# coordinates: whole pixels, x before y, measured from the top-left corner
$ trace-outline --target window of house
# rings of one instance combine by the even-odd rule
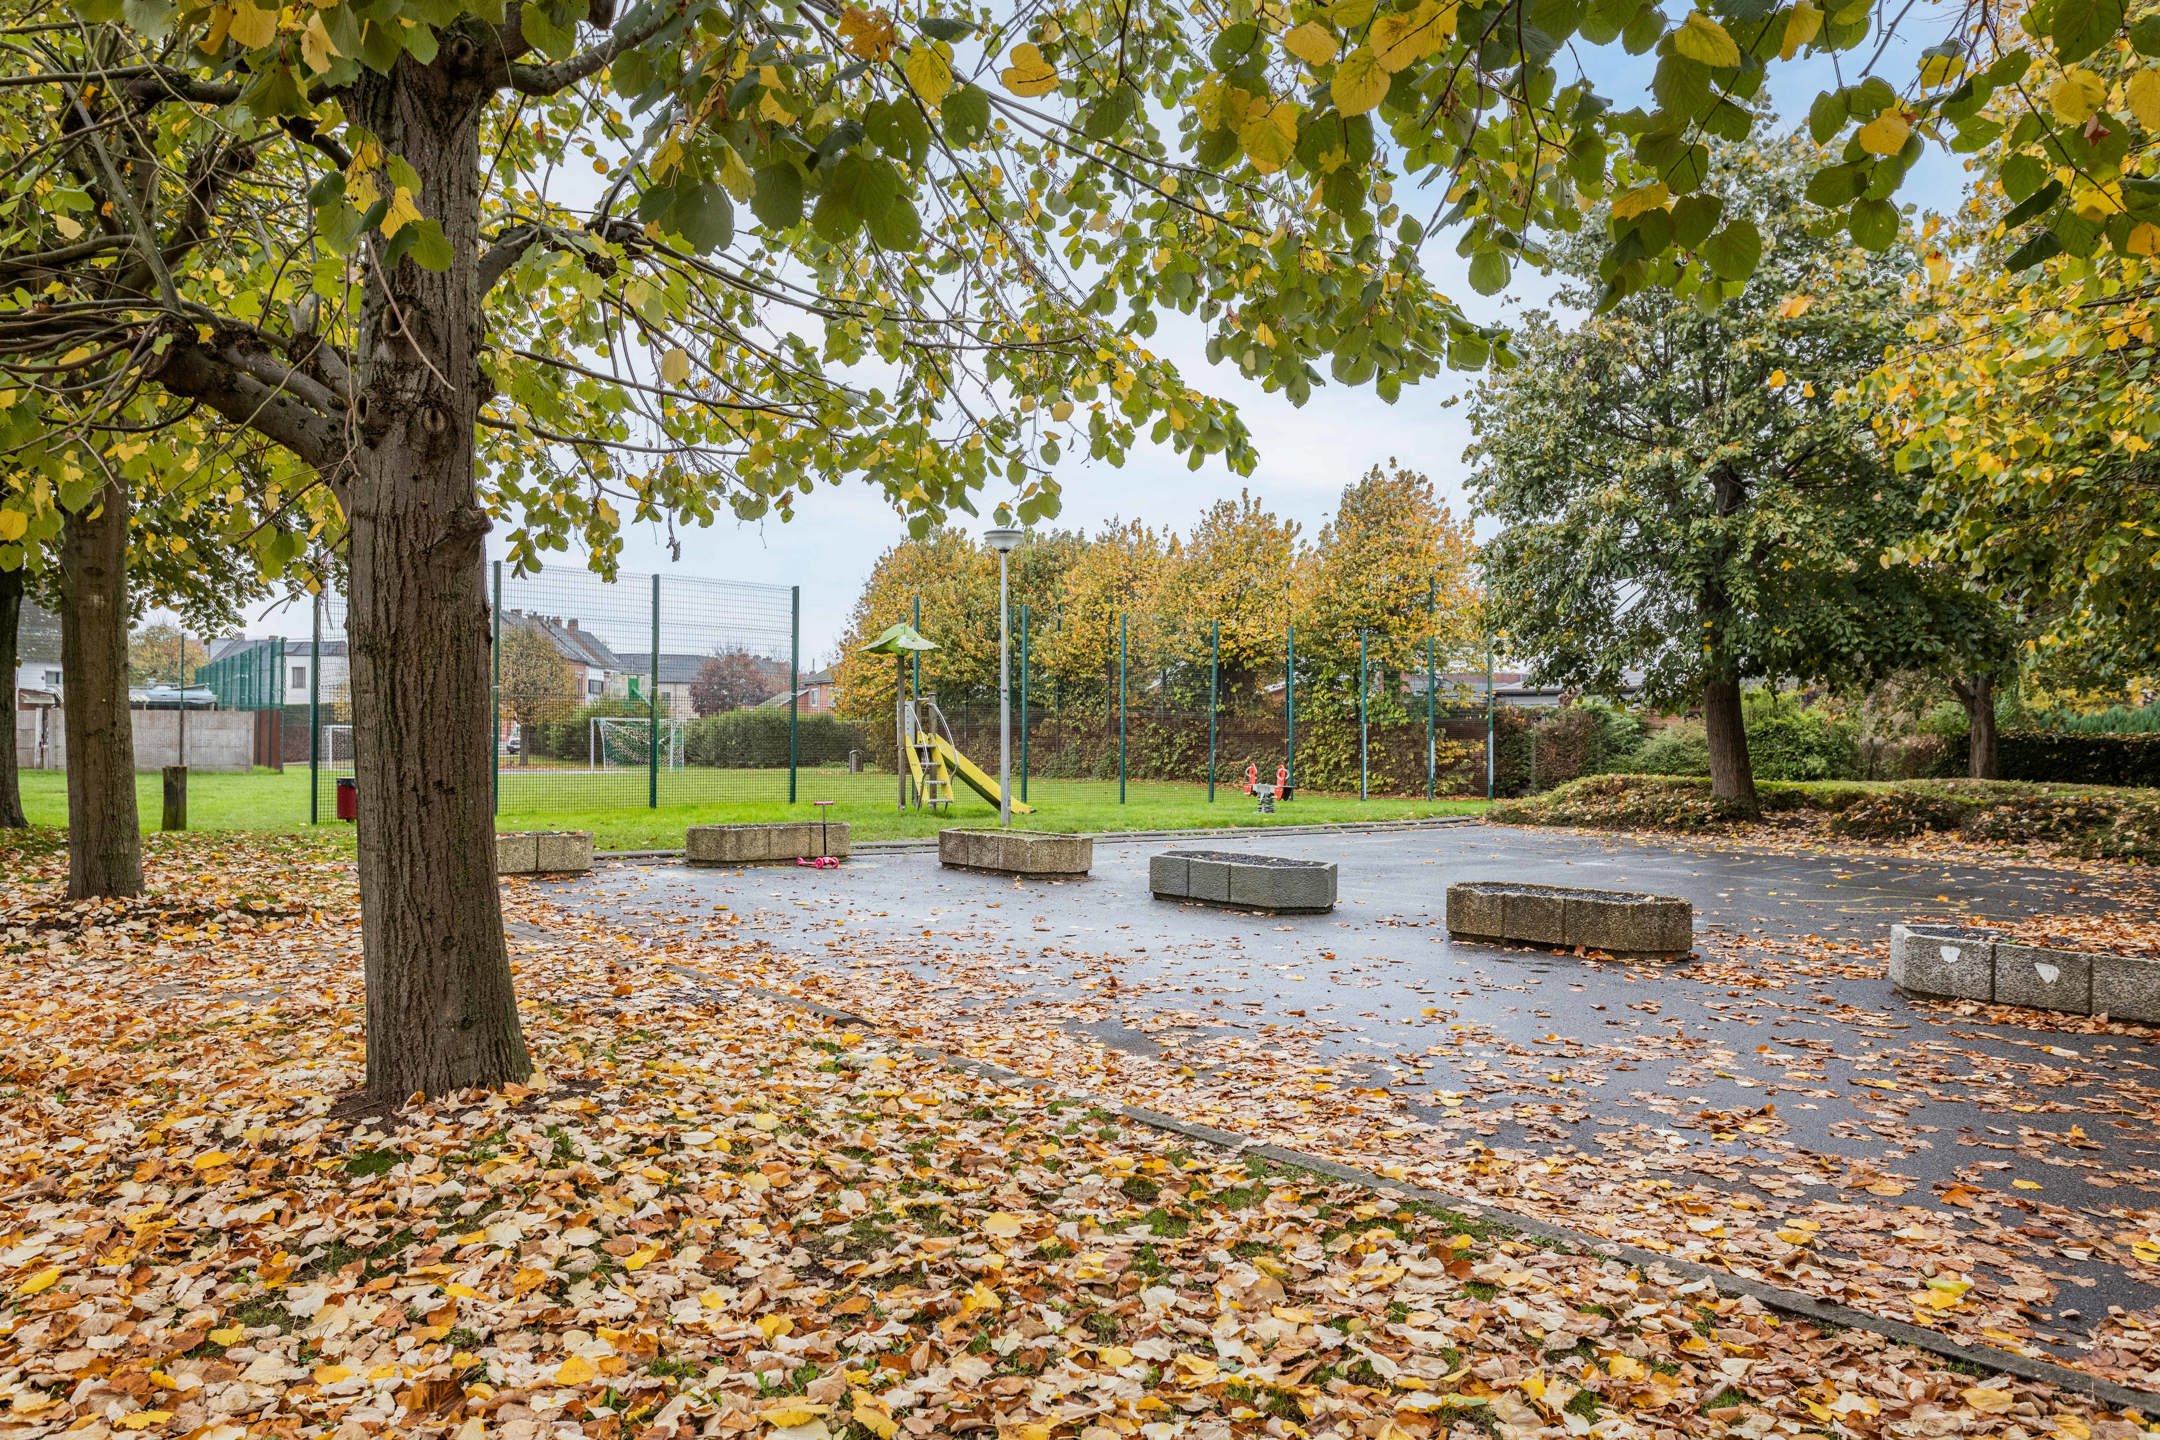
[[[291,670],[291,688],[298,689],[306,688],[307,683],[307,668],[303,665],[294,665]]]
[[[603,692],[605,681],[595,678],[587,680],[587,692],[589,696],[600,696]]]
[[[44,685],[48,688],[56,688],[62,683],[62,671],[55,669],[47,669],[44,673]]]

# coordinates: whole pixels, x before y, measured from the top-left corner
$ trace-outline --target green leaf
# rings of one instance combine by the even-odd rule
[[[2028,269],[2062,253],[2064,247],[2059,239],[2051,232],[2042,232],[2027,241],[2011,254],[2004,263],[2007,270],[2014,273]]]
[[[954,89],[944,100],[940,113],[945,135],[949,142],[965,147],[973,145],[989,132],[990,124],[990,107],[988,94],[979,86],[967,84]]]
[[[1808,116],[1808,127],[1812,138],[1819,144],[1825,144],[1842,130],[1849,116],[1848,106],[1843,93],[1826,91],[1820,93],[1811,104]]]
[[[1489,295],[1498,293],[1507,285],[1511,269],[1504,254],[1496,249],[1485,249],[1477,252],[1471,259],[1468,275],[1471,286],[1480,294]]]
[[[2015,203],[2022,201],[2036,192],[2048,177],[2048,166],[2039,156],[2028,153],[2018,153],[2011,156],[2003,165],[2000,172],[2000,180],[2006,195]]]
[[[454,249],[442,230],[439,220],[425,217],[422,221],[408,223],[397,238],[402,240],[408,232],[413,236],[409,253],[414,261],[425,269],[440,272],[448,270],[455,259]]]
[[[1853,205],[1847,219],[1847,229],[1855,243],[1870,251],[1883,251],[1896,241],[1901,222],[1900,214],[1894,205],[1885,200],[1861,200]]]
[[[1758,229],[1751,221],[1739,218],[1709,238],[1699,251],[1719,279],[1730,281],[1744,280],[1752,274],[1761,258],[1762,242]]]
[[[1714,195],[1692,194],[1681,198],[1673,207],[1674,240],[1680,245],[1691,250],[1698,248],[1716,226],[1723,209],[1723,201]]]
[[[772,230],[783,230],[800,223],[804,212],[804,188],[802,176],[792,163],[783,162],[758,169],[755,174],[755,193],[750,205],[760,224]]]
[[[669,225],[699,253],[710,253],[724,249],[731,243],[734,232],[734,206],[723,186],[714,182],[679,182]]]
[[[2043,187],[2031,193],[2005,215],[2003,222],[2005,229],[2016,229],[2049,209],[2061,198],[2065,188],[2060,181],[2050,180]]]
[[[2059,57],[2065,63],[2072,63],[2090,55],[2118,31],[2124,20],[2123,0],[2056,0],[2051,17],[2051,33]]]
[[[973,34],[976,28],[973,22],[963,18],[931,16],[919,21],[922,32],[934,39],[954,42]]]

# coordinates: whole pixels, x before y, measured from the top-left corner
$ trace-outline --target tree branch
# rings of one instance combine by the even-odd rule
[[[507,68],[507,83],[520,93],[543,97],[555,94],[597,73],[623,52],[645,43],[680,16],[680,3],[656,9],[645,21],[617,29],[605,42],[555,64],[537,66],[513,64]]]
[[[200,345],[177,341],[152,365],[149,376],[173,394],[199,400],[228,419],[281,445],[317,469],[329,469],[343,460],[348,450],[341,420],[304,402],[293,389],[274,387]]]

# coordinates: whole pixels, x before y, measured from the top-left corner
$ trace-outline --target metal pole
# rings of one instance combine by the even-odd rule
[[[1127,618],[1122,611],[1120,617],[1118,686],[1119,782],[1119,804],[1126,804],[1127,776],[1126,732],[1126,686]]]
[[[501,649],[502,563],[498,560],[492,563],[491,668],[492,724],[493,730],[491,780],[493,814],[500,815],[501,756],[502,738],[501,715]],[[522,747],[532,745],[534,737],[521,735],[521,751],[529,755]]]
[[[1287,647],[1286,652],[1286,686],[1285,690],[1286,724],[1285,788],[1295,793],[1295,705],[1294,696],[1295,674],[1295,629],[1293,624],[1286,628]]]
[[[320,734],[320,679],[321,659],[322,599],[319,592],[313,597],[312,614],[309,714],[310,743],[309,748],[310,783],[309,792],[309,825],[319,825]]]
[[[1002,548],[998,553],[1000,594],[999,603],[1000,637],[1000,736],[999,805],[1001,827],[1009,828],[1011,824],[1011,708],[1010,637],[1008,598],[1008,554]]]
[[[1496,773],[1496,745],[1494,719],[1494,687],[1492,637],[1489,631],[1486,655],[1486,671],[1488,711],[1487,760],[1487,800],[1495,799]]]
[[[911,651],[912,677],[912,696],[919,702],[921,695],[921,651]],[[912,626],[919,634],[921,623],[921,604],[919,595],[913,598]]]
[[[1219,691],[1219,621],[1212,621],[1211,626],[1210,661],[1209,749],[1207,782],[1208,802],[1212,804],[1215,799],[1217,764],[1217,746]]]
[[[1020,637],[1020,676],[1019,693],[1020,715],[1020,797],[1024,804],[1028,796],[1029,758],[1028,728],[1030,607],[1024,603],[1021,608]]]
[[[187,763],[186,750],[186,722],[188,707],[187,689],[188,685],[185,654],[186,646],[186,634],[183,628],[180,632],[180,655],[178,668],[179,706],[177,725],[177,764],[184,769]]]
[[[660,577],[657,571],[652,578],[649,695],[648,762],[648,808],[658,809],[659,719],[660,690],[658,676],[660,657]]]
[[[798,787],[799,682],[800,636],[800,585],[791,587],[791,645],[790,668],[788,801],[790,805],[797,803]]]
[[[1434,800],[1436,792],[1435,688],[1436,684],[1435,638],[1428,634],[1428,685],[1427,702],[1428,778],[1427,795],[1428,801]]]
[[[1358,632],[1359,667],[1357,707],[1359,728],[1360,796],[1361,803],[1368,798],[1368,730],[1367,697],[1368,684],[1366,631],[1362,628]]]

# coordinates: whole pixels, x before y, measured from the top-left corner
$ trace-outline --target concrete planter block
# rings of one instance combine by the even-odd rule
[[[1215,851],[1170,851],[1150,858],[1150,886],[1155,898],[1190,901],[1274,913],[1317,913],[1333,909],[1337,899],[1337,867],[1333,863]]]
[[[540,874],[583,873],[591,870],[594,856],[593,838],[589,832],[515,832],[497,836],[498,874]]]
[[[2084,953],[2025,946],[2002,941],[1993,946],[1993,1002],[2085,1014],[2092,1013],[2093,957]]]
[[[816,859],[822,854],[845,859],[850,851],[850,832],[847,822],[810,822],[692,826],[686,830],[686,860],[693,865],[734,866],[793,863],[797,859]]]
[[[1093,841],[1091,836],[1014,830],[973,830],[947,829],[939,833],[939,861],[946,867],[1041,878],[1084,878],[1092,869]]]
[[[1693,949],[1693,906],[1683,899],[1665,896],[1590,892],[1566,897],[1566,941],[1570,948],[1580,946],[1623,956],[1680,956]]]
[[[1626,958],[1676,958],[1690,953],[1693,943],[1694,907],[1683,898],[1642,893],[1508,882],[1467,882],[1449,886],[1446,897],[1448,931],[1452,938],[1541,946],[1546,948],[1595,950]]]
[[[1448,887],[1445,897],[1447,929],[1451,936],[1476,939],[1501,940],[1506,934],[1504,919],[1504,895],[1498,888],[1483,885],[1457,884]]]
[[[1503,938],[1520,943],[1559,948],[1570,948],[1566,920],[1567,898],[1553,887],[1520,887],[1502,895]]]
[[[2091,977],[2090,1014],[2104,1014],[2115,1019],[2160,1023],[2160,961],[2137,957],[2094,954],[2089,956]]]
[[[1915,995],[1993,1001],[1994,995],[1994,935],[1989,932],[1950,927],[1909,926],[1901,924],[1892,926],[1889,975],[1893,986]]]
[[[497,834],[496,845],[498,874],[531,874],[537,869],[537,836],[529,833]]]

